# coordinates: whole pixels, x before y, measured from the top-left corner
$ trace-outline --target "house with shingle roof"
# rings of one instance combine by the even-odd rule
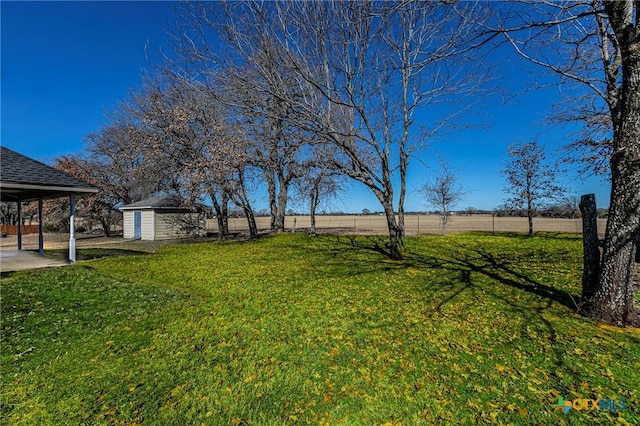
[[[96,193],[98,188],[84,181],[5,147],[0,147],[0,189],[2,201],[32,201],[40,198],[45,199],[67,196],[71,193]]]
[[[0,201],[7,202],[16,202],[18,207],[18,221],[21,222],[21,206],[23,202],[38,200],[39,232],[39,253],[43,256],[42,203],[43,199],[70,197],[70,223],[69,258],[70,262],[75,262],[75,204],[76,196],[80,194],[90,194],[98,192],[98,188],[79,179],[38,161],[5,147],[0,146]],[[22,237],[20,227],[18,227],[18,250],[22,250]]]

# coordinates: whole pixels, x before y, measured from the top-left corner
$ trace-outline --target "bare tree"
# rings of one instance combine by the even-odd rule
[[[467,193],[460,183],[455,172],[452,171],[445,162],[441,162],[441,168],[435,175],[433,181],[425,183],[418,191],[423,195],[428,205],[432,206],[438,210],[440,216],[441,226],[441,235],[445,235],[446,230],[446,226],[450,218],[451,208],[463,201]]]
[[[18,220],[17,204],[14,202],[0,202],[0,224],[5,225],[12,225],[17,224]]]
[[[468,23],[454,6],[436,2],[420,2],[384,3],[336,1],[317,3],[275,3],[277,20],[273,22],[271,36],[278,40],[288,59],[284,63],[292,68],[299,86],[310,87],[294,105],[300,125],[339,148],[341,153],[338,165],[344,174],[370,188],[381,204],[386,216],[390,239],[389,254],[392,259],[403,259],[404,213],[407,172],[410,158],[422,148],[425,141],[438,135],[456,118],[461,122],[464,107],[449,108],[467,94],[475,92],[483,79],[481,74],[469,75],[466,70],[478,71],[480,67],[466,67],[477,27]],[[477,5],[468,3],[459,5],[470,13]],[[422,110],[429,111],[419,123],[418,112]]]
[[[216,212],[220,239],[228,233],[227,204],[230,200],[245,212],[252,238],[258,235],[246,185],[249,162],[247,139],[239,124],[229,118],[229,110],[217,102],[217,96],[207,84],[174,74],[167,74],[153,85],[148,86],[137,99],[135,113],[139,114],[145,126],[146,144],[149,151],[160,164],[170,163],[175,174],[166,189],[180,194],[195,206],[205,196],[210,198]]]
[[[170,62],[169,66],[177,66],[185,69],[210,85],[216,86],[216,101],[223,104],[233,112],[234,119],[244,127],[250,164],[261,170],[267,187],[271,217],[271,230],[277,232],[284,231],[284,219],[289,198],[289,189],[293,181],[303,173],[301,150],[308,140],[308,135],[295,125],[291,118],[297,112],[291,107],[302,88],[292,80],[291,69],[282,63],[288,59],[282,54],[282,49],[271,36],[269,25],[247,2],[211,3],[199,2],[184,5],[182,9],[182,24],[175,32],[176,47],[178,59]]]
[[[547,207],[542,214],[545,216],[555,217],[570,218],[574,219],[579,217],[579,199],[575,196],[564,196],[559,200],[555,203]]]
[[[176,44],[182,66],[207,76],[214,72],[225,81],[231,95],[223,101],[242,112],[253,129],[253,137],[258,143],[254,158],[265,171],[274,228],[278,229],[286,205],[288,185],[300,174],[296,156],[301,146],[312,141],[328,142],[340,148],[337,164],[345,174],[368,187],[382,204],[388,223],[390,258],[403,258],[404,212],[407,171],[410,157],[420,149],[424,141],[437,135],[456,117],[460,119],[465,107],[448,108],[450,104],[475,90],[483,79],[477,74],[471,77],[463,71],[480,67],[465,67],[475,39],[476,25],[469,25],[458,7],[470,13],[478,6],[472,3],[457,5],[429,2],[378,3],[341,1],[313,3],[297,2],[245,2],[197,3],[185,8],[184,24],[176,34]],[[431,106],[428,118],[417,124],[417,111]]]
[[[148,153],[144,151],[144,139],[138,126],[120,109],[108,117],[108,123],[95,132],[85,136],[86,149],[88,153],[87,158],[83,160],[91,163],[94,168],[94,180],[100,183],[101,191],[114,201],[114,206],[119,203],[127,204],[141,200],[158,191],[167,175],[171,176],[171,172],[167,174],[160,174],[159,169],[166,171],[168,166],[162,168],[160,164],[148,161]]]
[[[63,156],[56,158],[54,167],[64,172],[81,179],[100,188],[97,194],[84,195],[81,199],[82,208],[79,211],[84,218],[94,223],[99,223],[102,229],[104,236],[109,237],[113,226],[122,223],[122,212],[117,208],[125,202],[122,197],[117,195],[123,191],[123,189],[114,184],[114,176],[109,176],[110,164],[105,167],[90,158],[84,158],[80,156]]]
[[[539,209],[544,203],[558,199],[563,195],[564,190],[556,184],[557,172],[551,165],[547,163],[544,148],[534,141],[527,143],[509,146],[509,154],[510,158],[503,171],[507,179],[507,186],[504,191],[512,196],[505,201],[512,209],[525,209],[528,220],[528,232],[529,236],[533,235],[533,219],[537,214]]]
[[[596,291],[585,300],[581,310],[585,315],[616,325],[640,325],[640,317],[633,303],[633,264],[640,233],[640,4],[633,0],[590,0],[592,1],[543,2],[514,5],[514,10],[509,13],[502,11],[502,26],[495,31],[502,34],[521,56],[556,75],[562,83],[568,83],[582,88],[582,95],[590,91],[595,96],[579,97],[584,100],[578,110],[584,112],[573,116],[587,120],[587,131],[590,121],[604,130],[605,136],[588,140],[589,144],[598,148],[586,159],[595,165],[602,164],[602,159],[609,162],[611,182],[611,195],[607,225]]]
[[[335,165],[335,147],[319,144],[310,147],[308,154],[309,161],[304,167],[305,173],[294,182],[294,187],[299,199],[305,200],[308,204],[310,219],[310,235],[316,235],[316,214],[319,207],[323,204],[326,206],[334,199],[338,197],[343,188],[345,177]]]
[[[101,187],[113,194],[113,198],[127,204],[158,192],[175,193],[195,207],[200,206],[203,199],[209,197],[216,212],[220,239],[228,234],[228,203],[232,200],[247,212],[250,208],[244,183],[246,170],[248,165],[246,144],[238,125],[227,118],[228,110],[216,101],[210,87],[200,81],[169,72],[146,78],[142,87],[128,96],[109,117],[109,124],[98,132],[87,137],[91,161],[102,178]],[[250,213],[246,220],[256,222]]]
[[[293,112],[289,107],[288,100],[296,96],[290,82],[283,78],[284,72],[281,68],[276,54],[269,51],[270,47],[264,46],[265,51],[256,58],[252,58],[251,66],[245,66],[234,75],[225,77],[227,88],[224,99],[237,113],[236,118],[245,128],[249,148],[248,153],[251,164],[260,169],[267,185],[271,218],[271,231],[284,232],[284,219],[289,197],[289,189],[293,181],[303,174],[302,163],[306,160],[302,159],[302,148],[307,142],[307,137],[301,130],[292,124],[290,119]],[[252,68],[259,67],[259,73]]]
[[[145,139],[140,125],[133,116],[129,114],[130,106],[126,100],[118,103],[114,109],[107,114],[107,123],[95,132],[85,136],[86,155],[70,156],[63,156],[56,159],[56,167],[68,173],[78,177],[98,187],[100,193],[82,198],[83,206],[78,212],[91,220],[100,223],[104,234],[108,236],[114,223],[121,221],[122,215],[117,208],[123,205],[142,200],[161,189],[168,177],[173,176],[170,164],[153,161],[145,146]],[[66,201],[61,200],[57,202],[50,202],[47,208],[48,212],[68,211]],[[68,220],[62,215],[62,221]]]
[[[9,225],[14,225],[18,224],[18,207],[16,202],[0,202],[0,224]],[[38,214],[38,206],[36,202],[28,202],[22,204],[21,207],[20,215],[22,219],[22,223],[31,225]]]

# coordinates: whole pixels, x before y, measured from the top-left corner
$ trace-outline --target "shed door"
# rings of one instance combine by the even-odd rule
[[[139,211],[135,211],[134,214],[134,238],[136,239],[140,239],[141,237],[141,212]]]

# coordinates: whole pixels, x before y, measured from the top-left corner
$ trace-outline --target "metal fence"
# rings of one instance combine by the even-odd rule
[[[322,215],[316,217],[316,228],[318,233],[369,234],[383,234],[387,232],[386,216],[377,215]],[[472,231],[501,232],[528,232],[528,222],[526,217],[500,217],[489,215],[451,215],[445,228],[447,233],[454,233]],[[440,234],[441,229],[440,215],[405,215],[405,235]],[[533,218],[534,231],[582,233],[582,226],[581,219],[547,218]],[[285,217],[285,227],[288,232],[308,232],[310,228],[310,219],[308,215],[298,215]],[[243,232],[248,231],[246,218],[229,218],[229,232]],[[259,231],[268,231],[270,226],[270,217],[256,217],[257,224]],[[217,232],[218,228],[216,219],[208,219],[207,224],[208,232]],[[607,219],[598,219],[598,233],[603,238]]]

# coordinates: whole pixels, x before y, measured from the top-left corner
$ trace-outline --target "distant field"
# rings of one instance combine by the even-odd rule
[[[330,233],[383,234],[387,231],[386,217],[378,215],[330,215],[316,217],[317,232]],[[493,217],[489,215],[456,215],[451,217],[447,226],[447,233],[456,233],[468,231],[526,232],[528,228],[527,218],[501,217]],[[405,217],[406,235],[435,234],[440,233],[440,220],[438,215],[409,215]],[[582,229],[581,219],[534,218],[534,231],[581,233]],[[310,228],[310,219],[308,215],[286,216],[285,225],[288,230],[292,230],[295,222],[296,230],[304,232]],[[248,230],[245,218],[234,218],[229,220],[230,232]],[[257,223],[259,230],[268,230],[270,217],[257,217]],[[604,236],[606,219],[598,219],[598,228],[600,236]],[[208,231],[217,232],[217,224],[216,219],[208,220]]]

